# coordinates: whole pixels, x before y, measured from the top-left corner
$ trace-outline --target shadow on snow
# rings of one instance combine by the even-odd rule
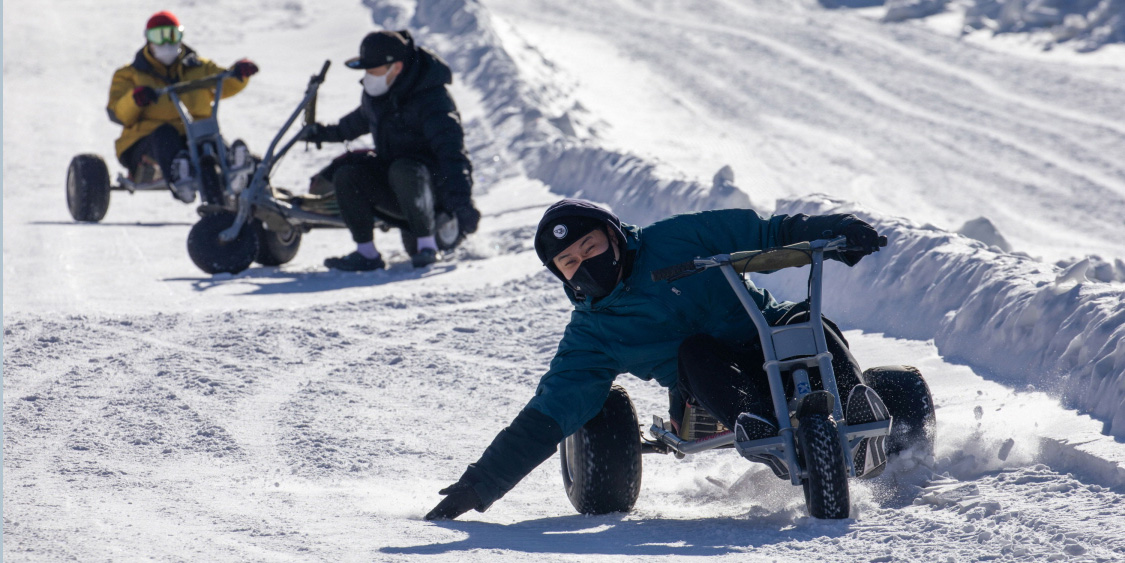
[[[369,287],[410,280],[420,279],[450,272],[457,268],[456,264],[440,263],[421,269],[413,269],[408,263],[392,264],[388,269],[369,272],[318,271],[314,272],[290,272],[281,270],[276,267],[255,267],[235,275],[223,274],[207,277],[192,277],[164,278],[166,282],[189,281],[196,291],[202,292],[234,284],[255,286],[243,295],[262,295],[324,292],[361,287]]]
[[[468,534],[467,538],[457,541],[407,547],[387,547],[380,549],[381,553],[430,555],[481,549],[544,553],[593,554],[655,556],[671,555],[688,556],[713,556],[731,553],[745,553],[758,546],[784,542],[805,541],[821,537],[839,537],[850,533],[853,520],[817,521],[812,525],[792,527],[787,524],[781,527],[732,518],[710,518],[687,520],[627,520],[624,514],[601,516],[584,516],[580,515],[546,518],[510,524],[458,521],[434,522],[438,526]]]
[[[131,221],[111,221],[91,222],[69,221],[32,221],[27,224],[34,225],[67,226],[94,227],[179,227],[183,226],[190,227],[194,225],[194,223],[178,221],[154,222]]]

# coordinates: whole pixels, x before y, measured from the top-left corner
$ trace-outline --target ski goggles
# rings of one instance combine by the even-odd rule
[[[160,26],[151,28],[146,30],[145,35],[148,42],[157,45],[162,45],[168,43],[180,43],[183,35],[183,30],[182,26]]]

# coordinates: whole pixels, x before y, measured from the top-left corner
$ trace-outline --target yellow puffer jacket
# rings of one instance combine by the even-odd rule
[[[202,78],[227,70],[207,59],[200,57],[186,45],[182,45],[182,52],[169,68],[151,56],[147,45],[136,53],[133,63],[118,69],[114,74],[110,88],[107,109],[110,120],[125,126],[122,134],[116,142],[116,150],[118,157],[128,148],[163,124],[170,123],[183,135],[184,126],[174,105],[168,96],[161,96],[157,102],[144,107],[137,106],[132,95],[133,89],[139,86],[161,88],[177,82]],[[200,89],[181,94],[181,98],[193,118],[204,118],[211,115],[211,105],[214,99],[214,91],[210,89]],[[223,99],[242,91],[250,79],[227,78],[223,84]]]

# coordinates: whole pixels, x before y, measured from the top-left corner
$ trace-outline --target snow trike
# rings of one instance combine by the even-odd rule
[[[256,164],[245,143],[237,139],[228,147],[221,136],[218,119],[224,79],[235,76],[232,69],[202,78],[173,84],[155,90],[158,96],[168,95],[176,107],[184,126],[190,172],[178,187],[183,193],[202,194],[203,205],[223,205],[247,185]],[[126,191],[132,194],[141,191],[170,191],[169,179],[164,178],[159,166],[146,156],[136,168],[126,174],[119,173],[115,184],[111,185],[108,169],[103,159],[99,155],[87,153],[74,156],[69,164],[66,188],[68,208],[72,217],[77,221],[98,222],[104,217],[108,209],[111,191]],[[215,91],[210,117],[194,119],[179,96],[189,91],[213,87]]]
[[[860,446],[868,446],[867,455],[896,456],[909,449],[932,456],[935,424],[934,406],[927,384],[918,370],[908,366],[882,366],[864,371],[864,382],[876,393],[884,408],[879,421],[847,425],[821,319],[823,255],[827,252],[849,250],[843,237],[757,251],[746,251],[700,258],[652,272],[653,281],[672,281],[718,267],[756,326],[765,358],[764,366],[778,426],[777,436],[743,441],[702,408],[689,404],[679,428],[654,415],[648,440],[641,434],[634,406],[623,388],[614,385],[600,413],[566,439],[560,453],[564,486],[572,504],[580,513],[598,514],[631,510],[640,492],[642,453],[674,453],[678,458],[716,448],[733,448],[748,459],[768,465],[777,476],[803,488],[806,507],[812,517],[826,519],[848,518],[850,511],[849,478],[858,477],[854,458]],[[806,302],[809,321],[771,326],[748,292],[744,274],[811,265]],[[882,472],[882,466],[859,477],[870,478]],[[880,246],[886,245],[886,237],[880,237]]]
[[[304,97],[272,140],[267,151],[258,164],[247,188],[239,193],[237,199],[222,206],[205,206],[200,209],[202,218],[191,230],[188,241],[189,254],[196,265],[207,273],[239,273],[255,262],[265,265],[279,265],[290,261],[297,253],[303,234],[318,228],[347,228],[331,194],[296,195],[270,185],[270,175],[278,163],[316,121],[315,113],[317,93],[331,63],[325,61],[319,73],[310,77]],[[463,238],[456,217],[446,213],[437,213],[436,243],[440,250],[452,250]],[[376,217],[376,226],[385,232],[393,227],[402,229],[402,239],[407,253],[413,255],[416,251],[416,241],[407,233],[405,221],[394,217]],[[302,113],[304,126],[283,144],[284,137]]]

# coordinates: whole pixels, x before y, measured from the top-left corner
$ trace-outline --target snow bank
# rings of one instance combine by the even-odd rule
[[[964,5],[964,30],[989,30],[996,34],[1007,33],[1047,31],[1043,36],[1045,49],[1056,43],[1069,42],[1080,52],[1092,51],[1108,43],[1125,42],[1125,0],[971,0]],[[949,3],[945,0],[887,0],[884,21],[894,22],[927,17],[943,11]]]
[[[853,211],[870,220],[892,239],[889,248],[854,269],[832,268],[833,281],[845,296],[875,293],[881,308],[871,307],[872,299],[838,298],[828,310],[844,324],[906,338],[934,340],[943,355],[978,367],[1011,384],[1032,385],[1060,394],[1069,406],[1083,410],[1105,423],[1106,432],[1125,439],[1125,285],[1091,282],[1086,276],[1089,259],[1063,270],[986,244],[954,233],[914,225],[902,219],[877,217],[820,195],[779,202],[778,213],[821,213]],[[376,23],[385,27],[418,29],[422,42],[442,52],[456,72],[481,93],[490,126],[529,175],[549,185],[554,193],[599,201],[615,208],[626,221],[643,224],[673,213],[712,208],[750,206],[749,199],[732,185],[729,175],[718,173],[712,185],[660,177],[654,166],[635,156],[609,151],[575,137],[567,111],[549,118],[546,108],[567,107],[547,85],[533,83],[522,74],[494,31],[487,10],[474,0],[422,0],[413,6],[398,2],[369,2]],[[803,287],[803,272],[773,274],[766,286],[776,288],[779,276],[793,278],[795,287]]]
[[[1072,41],[1079,51],[1092,51],[1107,43],[1125,41],[1125,0],[1085,0],[1081,1],[1059,0],[1047,0],[1028,2],[1021,0],[976,0],[969,5],[965,15],[965,28],[986,29],[999,33],[1047,30],[1055,42]]]
[[[558,100],[548,85],[531,84],[522,77],[516,62],[506,50],[494,29],[488,11],[474,0],[421,0],[414,6],[396,2],[369,1],[375,23],[389,29],[407,28],[418,31],[420,43],[436,49],[450,64],[458,75],[481,93],[489,124],[499,136],[507,140],[509,150],[521,163],[527,176],[550,185],[554,193],[602,202],[621,212],[625,221],[644,224],[674,213],[717,208],[751,206],[748,196],[719,175],[711,185],[680,178],[669,178],[657,171],[657,167],[636,156],[604,149],[592,142],[575,136],[574,116],[581,108]]]
[[[876,215],[821,195],[778,201],[778,212],[814,214],[852,212],[871,222],[890,239],[888,247],[850,269],[832,262],[827,271],[834,296],[828,311],[846,325],[913,339],[933,339],[943,357],[965,362],[1015,387],[1033,386],[1059,395],[1067,405],[1087,413],[1104,423],[1106,433],[1125,440],[1125,284],[1092,282],[1086,275],[1092,261],[1085,259],[1064,269],[1003,251],[957,234],[913,224],[906,220]],[[786,299],[800,299],[806,275],[805,271],[773,273],[759,281]]]

